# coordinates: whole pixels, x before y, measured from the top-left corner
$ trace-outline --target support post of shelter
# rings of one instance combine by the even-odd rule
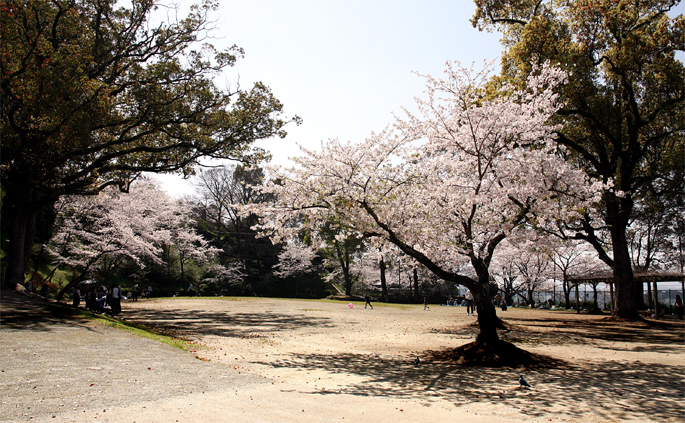
[[[610,289],[610,293],[611,311],[611,315],[614,316],[615,316],[615,310],[614,295],[614,291],[613,282],[611,282],[609,283]]]
[[[659,308],[658,297],[657,282],[656,278],[651,282],[653,283],[654,307],[654,314],[656,319],[660,318],[659,317]]]

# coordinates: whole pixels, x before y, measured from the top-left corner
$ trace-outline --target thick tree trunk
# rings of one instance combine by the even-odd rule
[[[416,268],[414,268],[413,271],[414,288],[415,292],[415,296],[418,297],[419,295],[418,273],[418,272]]]
[[[529,306],[534,307],[535,302],[533,297],[534,291],[533,289],[528,289],[527,292],[527,297],[528,304]]]
[[[343,248],[336,240],[335,244],[336,252],[339,263],[343,272],[344,283],[345,287],[345,296],[351,296],[352,282],[350,272],[350,259],[349,254],[345,248]]]
[[[24,278],[25,268],[29,259],[36,231],[36,220],[38,215],[39,209],[35,206],[31,204],[31,194],[26,192],[26,198],[23,202],[21,199],[13,199],[7,194],[3,210],[5,214],[5,218],[9,219],[9,237],[5,286],[11,289],[15,289],[17,285],[24,282]]]
[[[625,235],[625,228],[620,228],[612,227],[612,240],[614,259],[613,277],[616,289],[616,305],[615,314],[617,317],[634,320],[639,319],[638,311],[640,308],[640,303],[643,302],[641,286],[635,282],[627,243]]]
[[[388,289],[387,291],[386,269],[386,265],[383,258],[381,258],[380,263],[380,272],[381,292],[383,301],[387,301]]]
[[[474,288],[476,289],[471,289],[477,309],[480,332],[477,338],[477,343],[486,343],[495,342],[499,340],[497,329],[502,324],[496,314],[496,310],[493,303],[489,295],[487,282],[485,283],[479,283]]]

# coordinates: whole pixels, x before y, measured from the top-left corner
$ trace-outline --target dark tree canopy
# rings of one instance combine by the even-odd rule
[[[634,319],[642,302],[642,286],[633,279],[626,231],[635,211],[635,205],[651,193],[661,192],[665,195],[682,196],[684,187],[668,183],[674,175],[671,163],[663,158],[673,151],[681,151],[685,142],[685,67],[674,55],[685,50],[685,18],[681,15],[669,17],[681,2],[677,0],[630,1],[626,0],[572,0],[560,1],[538,0],[475,0],[477,8],[471,23],[481,29],[496,29],[502,31],[506,49],[502,61],[502,78],[512,80],[519,70],[527,70],[531,63],[549,61],[570,72],[569,82],[560,92],[566,104],[555,117],[564,126],[558,133],[558,142],[570,149],[572,159],[591,175],[605,181],[613,180],[614,188],[605,191],[602,201],[602,222],[598,225],[588,220],[583,226],[559,228],[563,235],[583,239],[594,246],[600,258],[613,268],[617,291],[617,315]],[[603,230],[610,232],[611,246],[607,250],[598,233]]]
[[[201,157],[225,158],[249,161],[263,158],[265,153],[252,147],[254,140],[285,135],[284,126],[290,119],[282,117],[282,105],[264,84],[258,83],[248,90],[225,91],[217,87],[213,80],[222,70],[233,65],[243,52],[235,46],[221,53],[202,41],[209,28],[208,16],[217,6],[209,2],[192,7],[187,17],[178,21],[155,24],[151,16],[161,6],[150,0],[133,0],[129,6],[121,8],[115,0],[3,0],[1,8],[2,142],[0,175],[3,193],[3,217],[10,228],[7,282],[11,287],[22,280],[24,264],[33,239],[35,217],[42,208],[49,207],[62,195],[95,194],[107,186],[116,185],[124,189],[142,172],[189,172]]]

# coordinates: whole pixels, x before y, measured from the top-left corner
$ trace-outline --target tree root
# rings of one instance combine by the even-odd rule
[[[501,340],[484,342],[477,341],[452,349],[440,351],[430,351],[428,352],[435,360],[452,362],[456,364],[467,366],[496,367],[515,367],[538,368],[556,368],[566,364],[563,360],[553,358],[523,350],[511,343]]]

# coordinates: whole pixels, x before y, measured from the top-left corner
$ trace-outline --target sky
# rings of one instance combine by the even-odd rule
[[[320,150],[321,142],[336,138],[342,141],[360,141],[393,123],[393,114],[402,116],[402,107],[412,110],[415,103],[414,98],[423,94],[425,81],[414,73],[440,75],[447,60],[456,60],[468,66],[474,61],[477,67],[482,67],[483,61],[497,59],[501,52],[498,33],[478,32],[469,21],[475,10],[474,2],[467,0],[364,0],[248,0],[222,0],[218,11],[210,17],[215,21],[212,44],[221,49],[235,44],[245,50],[245,56],[231,70],[217,79],[219,85],[234,84],[238,80],[242,89],[249,89],[257,80],[265,83],[283,104],[286,116],[298,115],[304,121],[300,126],[290,125],[286,128],[288,135],[284,140],[276,138],[257,142],[258,146],[270,151],[273,156],[272,164],[288,166],[290,157],[302,154],[299,146],[312,150]],[[193,193],[192,185],[178,176],[155,176],[169,194],[178,197]]]

